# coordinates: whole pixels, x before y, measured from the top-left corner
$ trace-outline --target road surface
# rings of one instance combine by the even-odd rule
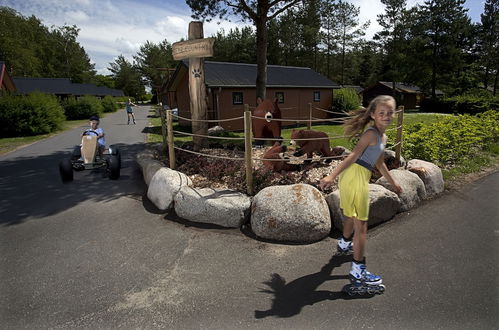
[[[69,131],[0,157],[0,324],[2,329],[52,328],[57,329],[90,328],[154,329],[359,329],[494,329],[498,322],[499,173],[489,175],[457,192],[448,193],[369,231],[367,258],[368,269],[383,276],[387,289],[384,295],[352,299],[341,293],[350,265],[348,257],[333,256],[336,240],[332,237],[307,245],[284,245],[258,241],[235,229],[224,229],[187,223],[170,214],[160,213],[145,197],[146,188],[132,157],[143,145],[149,107],[137,107],[137,125],[126,125],[126,114],[122,111],[108,116],[101,121],[108,144],[119,144],[123,152],[122,177],[117,181],[111,181],[96,172],[77,173],[73,183],[62,184],[58,175],[57,161],[72,150],[83,128]]]

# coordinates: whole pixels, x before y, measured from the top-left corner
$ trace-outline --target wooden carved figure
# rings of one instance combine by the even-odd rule
[[[288,161],[290,160],[282,155],[287,149],[287,147],[283,145],[276,141],[272,147],[267,151],[265,153],[263,157],[265,159],[275,159],[275,161],[266,160],[268,161],[263,161],[263,165],[268,169],[272,170],[276,172],[287,171],[300,171],[300,166],[296,164],[289,164]]]
[[[273,120],[274,119],[282,119],[281,112],[278,106],[278,102],[277,98],[272,101],[267,99],[265,101],[258,97],[257,102],[257,107],[253,112],[253,116],[259,117],[263,117],[266,119],[260,119],[252,118],[252,130],[254,138],[281,138],[281,127],[282,122]],[[260,146],[264,145],[264,140],[256,140],[255,145]]]
[[[329,139],[323,139],[328,138],[327,134],[323,132],[311,130],[292,130],[291,139],[291,144],[295,144],[301,147],[295,154],[294,152],[294,156],[301,156],[306,153],[307,158],[312,158],[314,152],[319,153],[324,157],[329,157],[333,156],[330,146]],[[325,160],[327,164],[333,160],[330,158]],[[316,140],[300,140],[298,139],[318,139]],[[306,163],[310,163],[312,161],[307,159]],[[296,139],[297,141],[293,141]]]

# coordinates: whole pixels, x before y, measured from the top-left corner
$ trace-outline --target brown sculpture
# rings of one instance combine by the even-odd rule
[[[300,149],[294,153],[294,156],[302,156],[303,154],[307,154],[307,158],[312,158],[314,152],[318,152],[324,157],[329,157],[333,156],[330,146],[329,139],[318,139],[320,138],[328,138],[327,134],[323,132],[311,130],[292,130],[291,137],[291,143],[300,146]],[[296,139],[316,139],[318,140],[311,140],[293,141]],[[325,160],[327,164],[333,160],[330,158]],[[306,160],[305,163],[310,163],[312,160]]]
[[[253,116],[260,117],[265,117],[265,119],[260,119],[252,118],[252,130],[254,138],[281,138],[281,127],[282,122],[273,120],[274,119],[282,119],[281,112],[278,106],[278,102],[277,97],[274,101],[268,100],[263,100],[260,98],[257,99],[257,107],[253,112]],[[255,143],[256,146],[262,146],[265,141],[263,140],[256,140]]]
[[[280,142],[275,142],[273,146],[267,151],[265,153],[263,157],[265,159],[276,159],[276,161],[263,161],[263,165],[268,169],[272,170],[276,172],[285,171],[296,171],[300,170],[300,166],[295,164],[288,164],[289,159],[281,157],[282,153],[286,152],[287,148],[286,146],[280,144]],[[281,161],[277,161],[278,158]]]

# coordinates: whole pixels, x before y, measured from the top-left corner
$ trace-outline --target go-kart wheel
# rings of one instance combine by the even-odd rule
[[[81,146],[75,146],[72,153],[71,158],[73,160],[77,160],[81,158]]]
[[[61,178],[63,182],[68,182],[73,181],[73,171],[71,159],[63,159],[59,164],[59,169]]]
[[[109,148],[109,151],[111,155],[116,155],[118,157],[120,166],[121,168],[121,154],[120,150],[117,146],[113,145],[112,144]]]
[[[107,169],[109,174],[109,178],[113,180],[117,180],[120,176],[120,161],[118,155],[112,155],[108,158],[107,165]]]

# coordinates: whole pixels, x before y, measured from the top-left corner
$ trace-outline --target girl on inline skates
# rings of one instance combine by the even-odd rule
[[[353,112],[353,117],[345,122],[345,134],[351,138],[360,136],[358,143],[346,159],[335,168],[333,172],[320,180],[319,188],[324,189],[331,185],[337,177],[339,177],[340,207],[343,211],[345,218],[343,225],[343,236],[338,242],[338,251],[344,253],[353,252],[353,260],[350,275],[350,279],[353,287],[359,290],[352,293],[380,292],[384,290],[381,277],[367,271],[364,254],[367,236],[369,204],[368,185],[374,166],[376,166],[382,175],[386,177],[394,191],[398,194],[402,192],[401,188],[393,179],[384,161],[383,151],[386,144],[387,138],[384,132],[393,120],[396,105],[393,96],[381,95],[373,99],[367,107]],[[365,127],[373,120],[373,125],[364,131]],[[368,291],[369,286],[376,289]]]

